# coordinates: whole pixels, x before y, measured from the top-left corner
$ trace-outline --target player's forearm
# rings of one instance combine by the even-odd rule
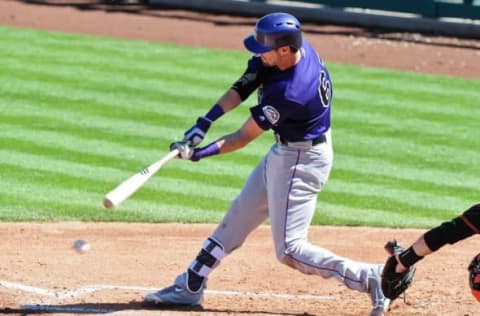
[[[221,155],[222,154],[232,152],[242,148],[252,141],[252,139],[238,137],[237,133],[233,133],[233,134],[226,135],[226,136],[220,139],[216,142],[219,147]]]
[[[251,116],[239,130],[233,133],[224,136],[204,147],[195,149],[192,158],[193,161],[197,161],[206,157],[231,152],[239,149],[245,146],[259,136],[264,132],[255,122]]]
[[[425,241],[424,236],[423,234],[420,238],[418,238],[412,246],[414,250],[417,255],[423,257],[428,255],[432,253],[433,252],[428,246]]]
[[[193,155],[191,160],[196,161],[207,157],[230,152],[234,151],[243,147],[247,145],[251,140],[246,139],[238,137],[237,133],[227,135],[215,141],[204,147],[194,149]]]
[[[250,117],[239,130],[235,132],[225,136],[217,141],[217,143],[220,149],[220,153],[226,153],[234,151],[239,149],[245,146],[252,141],[262,134],[265,131],[258,126],[254,120]]]

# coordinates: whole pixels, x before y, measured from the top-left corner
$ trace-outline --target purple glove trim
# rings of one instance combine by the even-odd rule
[[[212,123],[214,121],[220,117],[224,114],[224,112],[222,108],[219,104],[215,104],[210,110],[204,117]]]
[[[216,155],[220,153],[220,148],[217,144],[216,142],[215,142],[201,148],[195,148],[191,157],[192,162],[193,161],[197,161],[201,159],[209,156]]]

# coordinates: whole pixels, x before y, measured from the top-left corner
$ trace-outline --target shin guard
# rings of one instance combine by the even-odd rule
[[[201,250],[195,259],[193,260],[188,269],[188,280],[187,284],[189,288],[189,290],[195,293],[202,289],[208,276],[211,272],[220,262],[224,258],[226,254],[223,247],[221,243],[210,237],[204,243]]]

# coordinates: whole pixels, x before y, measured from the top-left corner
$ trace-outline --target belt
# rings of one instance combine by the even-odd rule
[[[323,143],[325,143],[327,140],[325,134],[320,135],[320,136],[310,140],[299,141],[295,142],[288,141],[283,138],[278,134],[275,133],[275,138],[277,142],[288,146],[289,144],[293,145],[294,144],[305,144],[309,143],[312,147],[313,146]]]

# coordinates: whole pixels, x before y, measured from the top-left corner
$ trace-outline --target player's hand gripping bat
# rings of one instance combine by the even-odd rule
[[[106,208],[114,208],[120,204],[130,196],[137,190],[149,179],[164,165],[169,161],[174,158],[179,154],[179,149],[174,149],[163,157],[146,168],[140,172],[132,176],[121,183],[115,188],[111,191],[105,195],[103,203]]]

